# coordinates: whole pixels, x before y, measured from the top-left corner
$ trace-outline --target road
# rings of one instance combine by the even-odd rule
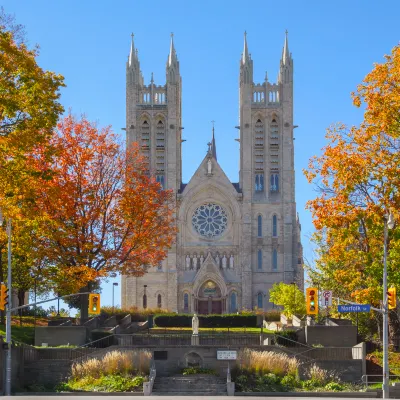
[[[129,396],[133,398],[149,400],[159,400],[160,398],[164,400],[177,400],[177,397],[188,397],[192,400],[220,400],[222,396],[210,396],[205,396]],[[103,400],[120,400],[128,395],[126,394],[124,395],[83,395],[85,396],[80,395],[72,396],[78,400],[92,400],[96,399]],[[302,396],[294,397],[277,397],[243,396],[234,396],[234,400],[250,400],[248,399],[256,400],[293,400],[306,397]],[[27,395],[22,396],[13,396],[12,399],[15,400],[37,400],[42,397],[45,400],[59,400],[60,395],[56,396],[43,396],[39,395],[35,396]],[[321,399],[326,400],[331,400],[340,398],[344,397],[337,397],[334,396],[330,397],[321,397]],[[345,398],[348,400],[359,400],[361,397],[355,398]],[[70,395],[66,396],[65,395],[62,397],[71,397]],[[362,397],[364,400],[369,398]]]

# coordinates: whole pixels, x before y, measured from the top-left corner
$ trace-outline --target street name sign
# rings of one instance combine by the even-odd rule
[[[236,360],[237,358],[237,351],[235,350],[217,350],[217,360]]]
[[[366,304],[347,304],[345,305],[338,305],[338,312],[370,312],[371,306],[372,305]]]

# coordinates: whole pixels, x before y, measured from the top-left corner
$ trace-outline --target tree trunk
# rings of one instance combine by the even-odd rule
[[[23,306],[25,302],[25,295],[26,291],[22,289],[18,289],[17,296],[18,294],[18,306]],[[19,312],[20,322],[20,326],[22,326],[22,314],[23,310],[21,309],[19,309],[18,312]]]

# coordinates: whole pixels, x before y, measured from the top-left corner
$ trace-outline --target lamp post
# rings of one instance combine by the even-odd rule
[[[114,314],[114,288],[119,285],[118,284],[117,282],[114,282],[112,286],[112,311]]]
[[[7,218],[7,228],[6,228],[8,239],[8,271],[7,286],[9,295],[6,313],[6,335],[7,351],[6,364],[5,395],[10,397],[11,393],[11,370],[12,366],[11,353],[11,347],[12,343],[11,334],[11,321],[12,295],[12,286],[11,263],[11,239],[12,231],[11,222],[11,218]],[[4,220],[2,213],[0,208],[0,225],[2,225]]]
[[[143,285],[144,287],[144,295],[143,308],[146,309],[147,309],[147,296],[146,291],[147,285]]]
[[[389,398],[389,373],[388,350],[388,305],[387,282],[387,252],[388,230],[394,228],[394,222],[392,213],[390,213],[384,217],[384,251],[383,286],[383,303],[382,307],[383,315],[383,383],[382,387],[383,393],[383,398]]]

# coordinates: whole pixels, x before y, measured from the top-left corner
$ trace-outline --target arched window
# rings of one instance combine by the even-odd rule
[[[272,224],[272,235],[273,237],[277,237],[278,236],[277,233],[277,216],[275,215],[273,215]]]
[[[272,268],[273,270],[277,270],[278,268],[278,253],[276,249],[273,249],[272,256]]]
[[[259,309],[263,309],[263,295],[262,293],[258,293],[257,298],[257,306]]]
[[[262,237],[262,217],[260,214],[257,218],[257,235],[258,237]]]
[[[147,296],[145,293],[143,296],[143,309],[146,309],[147,307]]]
[[[257,267],[260,271],[262,268],[262,251],[260,248],[257,253]]]
[[[264,175],[262,174],[256,174],[255,177],[255,190],[256,192],[260,192],[264,191]]]
[[[277,173],[272,173],[270,176],[270,191],[273,192],[278,192],[279,190],[279,174]]]
[[[189,297],[188,293],[185,293],[184,296],[184,311],[187,312],[188,312],[189,308]]]
[[[230,296],[230,311],[232,312],[236,312],[237,310],[237,296],[235,292],[232,292]]]
[[[161,294],[158,294],[157,299],[157,306],[158,308],[162,308],[162,298]]]

